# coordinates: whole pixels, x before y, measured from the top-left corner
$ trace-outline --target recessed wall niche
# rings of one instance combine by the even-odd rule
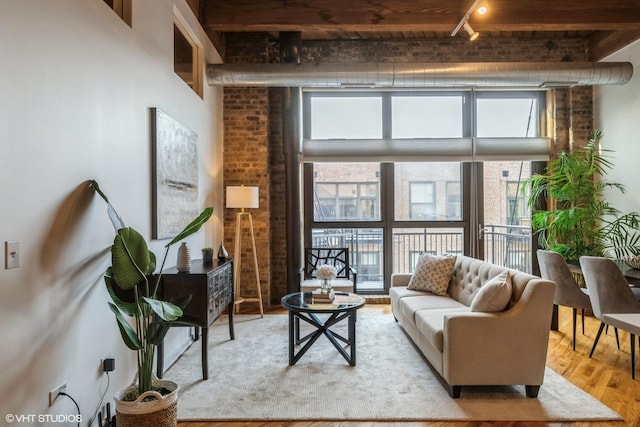
[[[190,30],[184,21],[177,13],[174,17],[174,72],[190,87],[202,98],[203,77],[202,47],[196,40],[195,34]]]
[[[132,13],[131,0],[103,0],[125,23],[131,27],[132,25]]]

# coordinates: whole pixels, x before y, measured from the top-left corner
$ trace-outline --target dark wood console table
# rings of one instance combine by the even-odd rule
[[[192,295],[192,299],[183,312],[193,320],[192,325],[178,324],[173,326],[196,326],[195,340],[199,340],[199,331],[202,331],[202,372],[204,381],[208,379],[208,327],[227,309],[229,317],[229,328],[230,340],[234,339],[233,313],[234,299],[233,261],[229,260],[221,263],[215,260],[209,265],[203,265],[202,260],[192,260],[190,272],[180,272],[174,267],[164,271],[162,277],[159,294],[162,300],[169,301],[187,295]],[[162,379],[163,371],[164,353],[163,342],[158,345],[157,364],[157,377]]]

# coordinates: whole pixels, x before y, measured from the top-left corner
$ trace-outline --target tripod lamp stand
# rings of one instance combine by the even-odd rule
[[[236,230],[234,256],[234,289],[235,297],[234,306],[237,312],[238,305],[244,302],[258,302],[260,307],[260,314],[263,318],[263,306],[261,288],[259,277],[257,255],[253,225],[252,216],[250,212],[245,212],[245,209],[254,209],[259,207],[259,188],[252,186],[228,186],[226,189],[226,208],[239,208],[242,210],[236,214]],[[253,256],[257,293],[257,298],[246,298],[241,296],[241,291],[240,286],[241,282],[242,238],[242,225],[244,217],[248,217],[249,222]]]

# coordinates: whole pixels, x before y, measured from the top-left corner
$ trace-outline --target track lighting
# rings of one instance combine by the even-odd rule
[[[469,35],[471,41],[476,40],[479,36],[478,32],[473,30],[468,21],[472,13],[476,11],[481,15],[487,14],[488,8],[488,0],[475,0],[471,7],[468,11],[463,17],[458,24],[451,34],[452,37],[458,33],[461,28],[464,28]]]
[[[479,33],[478,32],[473,30],[473,29],[467,21],[466,20],[463,24],[463,27],[469,35],[470,39],[470,41],[474,41],[475,40],[479,37]]]

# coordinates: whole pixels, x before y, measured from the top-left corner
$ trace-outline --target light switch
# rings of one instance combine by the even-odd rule
[[[5,241],[5,269],[19,268],[20,243],[19,241]]]

